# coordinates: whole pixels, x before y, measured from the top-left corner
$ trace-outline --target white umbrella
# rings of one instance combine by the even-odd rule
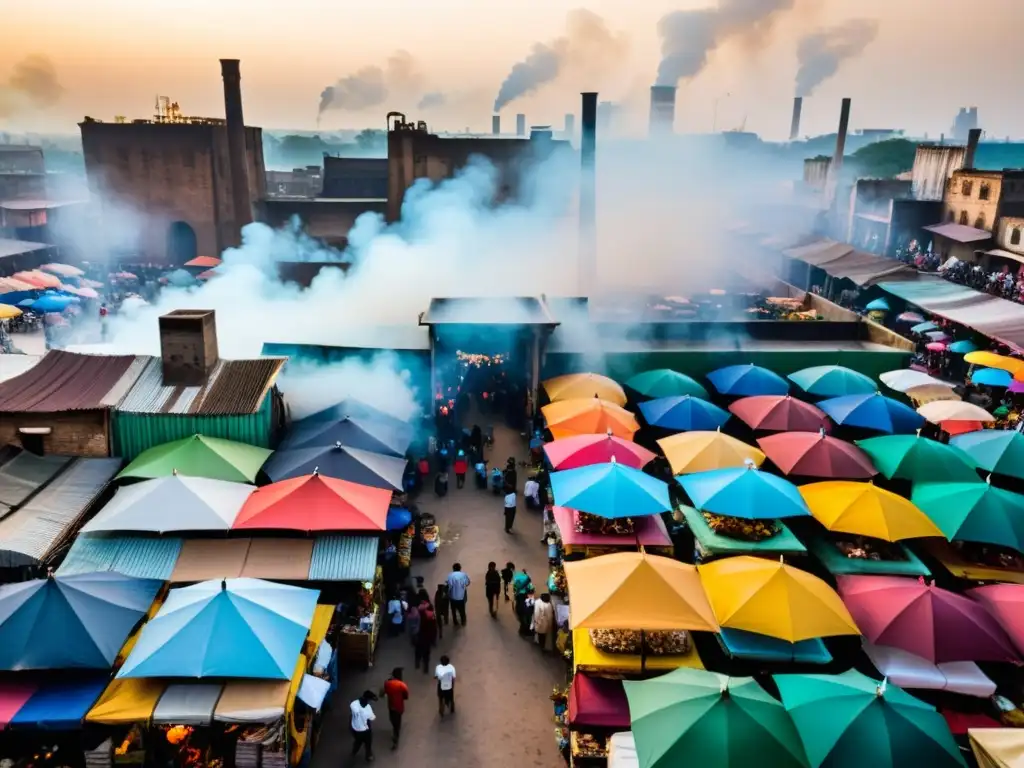
[[[170,476],[148,480],[121,488],[114,497],[82,530],[86,532],[126,531],[156,533],[187,531],[228,531],[246,500],[256,488],[246,484],[174,474]]]
[[[943,400],[930,402],[918,408],[917,412],[933,423],[940,424],[946,421],[970,421],[991,422],[996,420],[990,413],[976,405],[962,401]]]
[[[883,373],[879,377],[883,384],[892,389],[899,392],[906,392],[913,388],[924,386],[935,386],[946,387],[952,389],[953,385],[931,376],[923,372],[909,369],[900,369]]]

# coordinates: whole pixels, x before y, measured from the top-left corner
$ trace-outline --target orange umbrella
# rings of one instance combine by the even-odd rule
[[[61,284],[59,277],[37,270],[16,272],[12,277],[17,280],[31,285],[38,288],[59,288]]]
[[[625,439],[631,440],[640,427],[632,413],[615,404],[598,398],[591,397],[563,400],[544,406],[542,412],[548,428],[556,440],[580,434],[600,434],[609,433]]]
[[[626,404],[627,400],[624,390],[617,382],[605,376],[593,373],[579,373],[560,376],[543,382],[543,386],[552,402],[571,399],[597,397],[621,406]]]

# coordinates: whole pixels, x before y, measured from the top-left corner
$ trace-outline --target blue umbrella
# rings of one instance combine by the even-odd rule
[[[703,399],[687,395],[679,397],[664,397],[640,403],[639,408],[648,424],[653,427],[682,431],[713,431],[722,426],[730,417],[730,413]]]
[[[331,446],[337,444],[357,449],[399,457],[404,456],[413,439],[413,430],[411,426],[403,425],[396,427],[382,422],[354,417],[345,417],[336,421],[320,421],[309,423],[300,423],[292,428],[280,446],[278,450]]]
[[[117,674],[118,678],[158,677],[191,678],[219,677],[290,680],[313,618],[319,592],[252,578],[238,578],[203,582],[171,591],[156,616],[145,625],[132,651]]]
[[[885,298],[879,298],[872,301],[866,305],[866,310],[871,311],[889,311],[890,307]]]
[[[708,374],[707,378],[720,394],[734,396],[783,395],[789,393],[789,385],[787,381],[768,369],[752,364],[729,366],[715,370]]]
[[[977,346],[970,340],[961,340],[949,344],[947,348],[949,351],[957,354],[964,355],[977,350]]]
[[[195,277],[185,269],[177,269],[167,275],[166,280],[170,285],[178,287],[185,287],[190,286],[196,283]]]
[[[876,383],[866,375],[840,365],[826,365],[806,368],[790,374],[788,378],[809,394],[827,397],[858,394],[871,394],[878,390]]]
[[[386,529],[390,531],[398,530],[402,530],[408,527],[412,520],[412,515],[409,509],[400,507],[389,507],[386,519]]]
[[[997,387],[1004,388],[1009,387],[1013,380],[1013,375],[1009,372],[1004,370],[991,368],[981,368],[972,372],[971,377],[971,382],[976,385]]]
[[[396,417],[353,398],[348,398],[333,405],[293,422],[293,429],[304,428],[313,423],[325,421],[333,422],[349,417],[369,422],[385,424],[397,429],[402,427],[413,429],[409,423]]]
[[[667,484],[639,470],[614,462],[597,464],[552,473],[550,477],[555,504],[607,518],[635,517],[670,511],[671,507]]]
[[[128,635],[149,609],[163,582],[156,580],[131,578],[111,571],[48,578],[0,586],[0,669],[10,670],[82,668],[87,669],[107,669],[111,667]]]
[[[910,327],[911,332],[918,334],[922,334],[931,331],[937,330],[939,327],[934,321],[926,321]]]
[[[908,406],[878,393],[865,395],[852,395],[828,399],[817,403],[818,407],[826,413],[837,424],[874,430],[892,434],[911,434],[925,423],[925,418]]]
[[[783,478],[758,470],[752,465],[742,466],[677,476],[676,480],[686,492],[694,506],[700,510],[717,514],[749,519],[773,519],[811,515],[810,511],[796,486]]]
[[[60,296],[51,294],[42,296],[28,304],[28,308],[35,312],[44,313],[63,312],[69,305],[80,302],[77,297]]]
[[[261,469],[273,483],[319,471],[322,475],[373,487],[402,491],[407,461],[403,458],[334,444],[327,446],[317,446],[275,451]]]

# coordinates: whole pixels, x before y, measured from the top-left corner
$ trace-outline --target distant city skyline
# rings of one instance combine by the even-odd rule
[[[574,62],[555,80],[508,104],[501,112],[506,130],[514,130],[514,114],[524,112],[530,124],[561,125],[566,112],[579,112],[579,90],[599,90],[601,100],[622,103],[624,128],[639,132],[646,122],[648,88],[654,81],[660,57],[657,21],[668,12],[715,5],[714,0],[650,0],[642,4],[613,0],[574,4],[527,0],[505,7],[459,0],[397,0],[385,6],[354,5],[318,0],[293,0],[284,6],[264,0],[150,0],[145,4],[126,0],[38,0],[4,9],[4,44],[0,50],[0,83],[7,83],[21,61],[39,55],[52,64],[62,92],[41,107],[0,90],[0,131],[72,133],[85,115],[101,119],[150,117],[157,94],[177,100],[185,114],[216,117],[224,114],[218,57],[241,58],[246,122],[272,129],[315,130],[322,90],[342,78],[375,65],[385,72],[396,51],[408,51],[402,82],[385,101],[354,111],[328,109],[319,121],[321,129],[384,127],[386,111],[397,109],[440,130],[488,132],[498,86],[535,43],[549,43],[566,34],[566,13],[582,6],[600,17],[625,48]],[[959,107],[978,106],[981,126],[990,137],[1024,136],[1024,104],[1013,97],[1024,58],[1015,36],[1024,23],[1024,3],[1019,0],[975,0],[968,8],[978,21],[967,18],[960,0],[931,0],[925,13],[919,0],[794,0],[795,9],[779,15],[773,27],[728,42],[710,56],[706,69],[693,80],[679,83],[676,126],[679,131],[711,131],[716,111],[718,130],[744,128],[774,140],[787,137],[795,77],[797,42],[808,33],[855,18],[876,19],[880,25],[876,40],[804,100],[802,135],[834,131],[842,96],[853,97],[852,128],[901,128],[914,135],[949,133]]]

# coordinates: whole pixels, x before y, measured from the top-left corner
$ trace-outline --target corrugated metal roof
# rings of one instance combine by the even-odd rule
[[[27,451],[21,451],[0,466],[0,517],[4,517],[11,507],[16,507],[49,481],[71,461],[71,457],[51,456],[38,456]]]
[[[39,250],[51,248],[48,244],[0,238],[0,258],[3,258],[28,253],[34,252]]]
[[[113,407],[123,396],[148,359],[134,356],[116,356],[86,355],[54,350],[49,352],[40,362],[24,373],[0,384],[0,412],[12,413],[23,412],[51,413],[65,411],[103,409]]]
[[[0,559],[13,566],[43,561],[53,546],[69,533],[82,514],[119,470],[123,461],[119,458],[99,459],[87,459],[79,458],[24,506],[0,520]]]
[[[309,581],[373,581],[377,562],[378,541],[375,537],[335,535],[317,536],[314,544],[309,574]]]
[[[118,411],[132,413],[213,415],[247,414],[257,412],[286,359],[266,357],[252,360],[220,360],[213,369],[207,382],[198,387],[170,386],[163,383],[162,361],[158,358],[150,360],[118,407]]]
[[[61,575],[107,571],[113,571],[127,576],[165,580],[169,579],[179,556],[183,542],[182,538],[166,537],[113,536],[92,536],[85,534],[78,536],[57,572]]]

